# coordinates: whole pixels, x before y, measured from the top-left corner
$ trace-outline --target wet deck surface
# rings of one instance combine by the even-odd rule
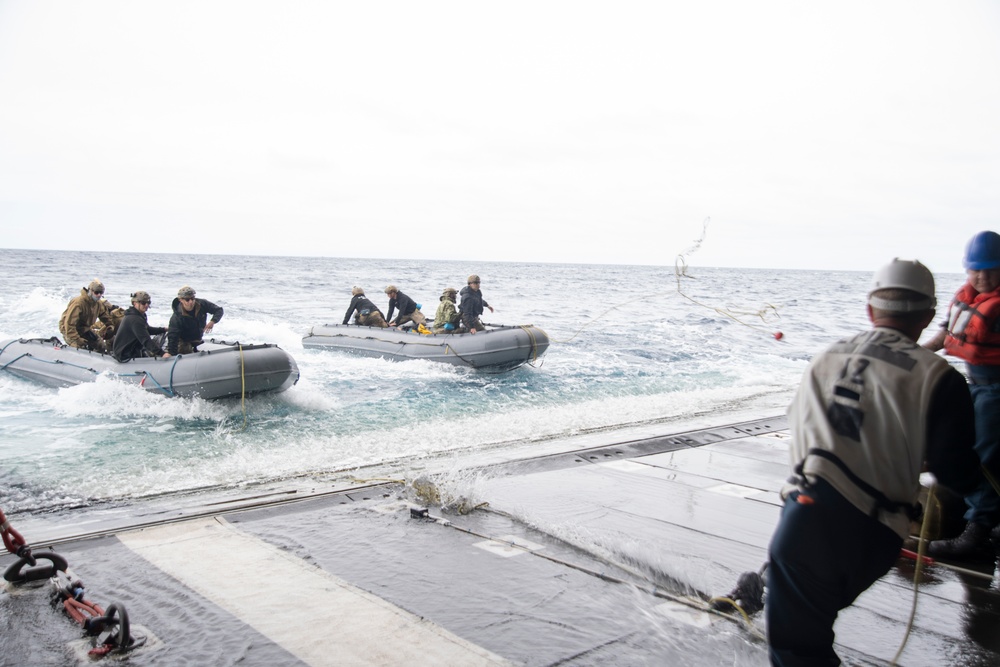
[[[102,518],[103,526],[51,527],[46,536],[86,582],[93,599],[125,603],[132,620],[156,640],[131,655],[129,664],[354,665],[440,664],[609,665],[767,665],[763,620],[755,616],[753,625],[701,612],[705,596],[727,594],[741,572],[760,568],[780,509],[779,489],[787,473],[787,430],[782,418],[592,446],[485,465],[480,470],[472,505],[486,504],[466,514],[450,512],[398,483],[326,490],[311,494],[275,493],[254,501],[233,499],[211,506],[178,508],[131,519],[144,527],[128,530],[128,512]],[[932,566],[923,575],[915,620],[899,665],[1000,665],[1000,590],[994,581]],[[913,600],[913,563],[904,560],[841,615],[836,627],[838,651],[847,664],[888,664],[903,641]],[[6,664],[65,664],[80,630],[48,605],[40,588],[0,592],[0,651]],[[37,551],[45,545],[18,525]],[[86,533],[114,535],[71,540]],[[28,633],[19,621],[30,618]]]

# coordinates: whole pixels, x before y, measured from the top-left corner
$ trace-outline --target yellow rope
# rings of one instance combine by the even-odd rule
[[[733,599],[725,596],[716,596],[718,597],[713,597],[708,600],[708,604],[711,605],[716,602],[724,602],[730,605],[739,611],[748,627],[753,631],[757,632],[749,616],[741,606]]]
[[[985,465],[981,465],[982,472],[997,494],[1000,495],[1000,485],[990,472]]]
[[[241,427],[235,431],[237,433],[245,430],[247,426],[248,420],[246,406],[246,392],[245,369],[245,361],[243,349],[241,343],[237,343],[240,356],[241,393],[241,407],[243,418],[243,423]]]
[[[928,493],[927,506],[922,523],[918,546],[918,552],[913,581],[913,601],[909,618],[902,642],[890,665],[894,667],[897,663],[905,647],[913,627],[916,612],[919,593],[919,582],[926,550],[926,539],[932,506],[936,501],[934,492],[936,487],[932,486]]]
[[[531,360],[528,364],[532,364],[538,359],[537,350],[537,343],[536,338],[532,330],[532,325],[519,325],[525,332],[529,338],[531,345]]]

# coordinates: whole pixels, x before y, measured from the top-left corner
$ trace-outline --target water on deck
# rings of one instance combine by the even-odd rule
[[[132,665],[501,665],[767,665],[761,614],[749,620],[706,613],[706,598],[730,591],[741,572],[760,568],[780,509],[779,489],[787,473],[788,434],[781,417],[665,434],[602,434],[542,447],[531,456],[482,456],[474,468],[426,471],[432,486],[413,480],[330,481],[193,499],[169,498],[137,508],[107,508],[76,523],[11,520],[38,552],[50,544],[86,584],[88,600],[122,603],[146,644],[128,656]],[[913,599],[913,563],[904,559],[845,612],[837,622],[837,650],[847,664],[885,665],[908,637],[899,665],[1000,665],[1000,596],[991,567],[973,575],[934,565],[923,571],[915,623],[907,630]],[[78,626],[51,604],[52,586],[41,582],[6,587],[0,594],[0,663],[42,665],[86,664],[87,645]]]

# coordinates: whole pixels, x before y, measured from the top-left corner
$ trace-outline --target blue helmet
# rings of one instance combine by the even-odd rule
[[[984,231],[975,235],[967,244],[963,263],[964,269],[975,270],[983,270],[1000,268],[1000,235],[992,231]]]

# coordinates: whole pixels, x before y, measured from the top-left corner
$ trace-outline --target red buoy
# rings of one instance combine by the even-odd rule
[[[781,340],[783,337],[783,333],[780,331],[778,331],[774,333],[774,338],[777,340]]]

